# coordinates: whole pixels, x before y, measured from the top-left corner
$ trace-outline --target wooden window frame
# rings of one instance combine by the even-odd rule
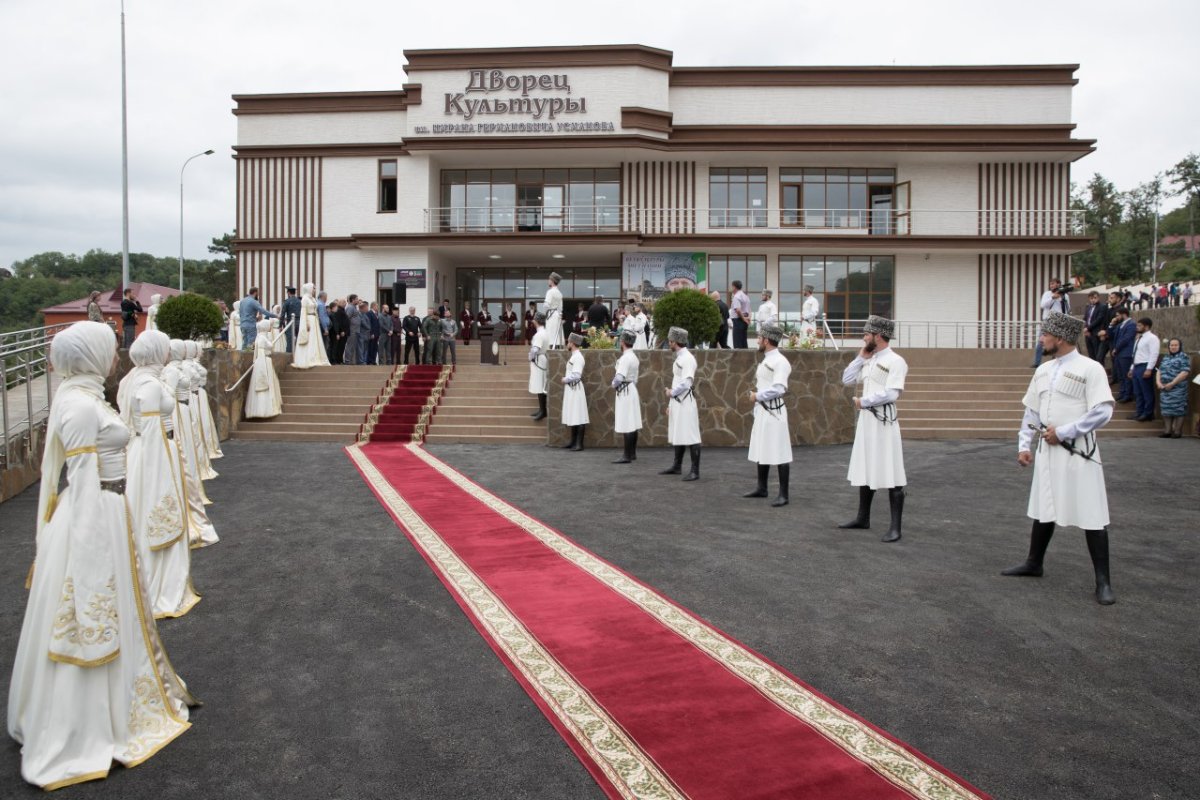
[[[399,202],[398,191],[398,159],[378,159],[377,164],[377,213],[398,213]],[[390,209],[384,208],[385,186],[384,181],[393,181],[393,198],[395,207]],[[385,163],[394,165],[396,174],[390,177],[385,177],[383,173]]]

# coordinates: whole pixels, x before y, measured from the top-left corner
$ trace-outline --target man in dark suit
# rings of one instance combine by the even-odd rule
[[[1100,302],[1101,298],[1098,292],[1092,290],[1088,296],[1088,304],[1085,309],[1084,316],[1087,349],[1089,357],[1103,364],[1103,355],[1101,348],[1103,340],[1098,333],[1102,330],[1106,330],[1111,319],[1108,305]]]
[[[379,341],[382,331],[382,325],[379,319],[377,304],[371,303],[366,310],[366,318],[368,322],[369,330],[366,353],[365,363],[369,365],[375,365],[378,360]]]
[[[331,303],[328,311],[330,322],[328,334],[329,340],[329,359],[331,364],[339,364],[343,363],[346,339],[348,333],[349,321],[343,302],[336,301]]]
[[[721,298],[720,291],[714,291],[709,295],[715,302],[718,308],[722,321],[717,333],[716,340],[712,343],[712,347],[717,348],[730,349],[727,343],[729,328],[728,324],[729,316],[729,307]]]
[[[587,312],[587,319],[591,327],[595,328],[608,329],[611,318],[611,313],[602,296],[597,296]]]
[[[294,323],[286,332],[286,352],[292,353],[295,336],[295,330],[299,322],[302,309],[302,304],[296,293],[296,288],[292,286],[286,287],[287,298],[282,305],[280,323],[281,327],[286,327],[290,322]]]
[[[1112,343],[1114,377],[1118,378],[1120,387],[1116,398],[1117,403],[1133,402],[1134,398],[1132,381],[1129,376],[1133,363],[1134,350],[1137,333],[1135,323],[1129,317],[1129,309],[1123,305],[1117,308],[1110,328],[1108,337]]]
[[[421,354],[420,338],[422,334],[421,325],[421,318],[415,314],[415,306],[409,306],[408,315],[404,317],[401,324],[405,337],[405,341],[403,357],[403,363],[408,365],[410,352],[415,353],[415,364],[419,365],[422,363]]]
[[[358,350],[357,363],[361,365],[369,365],[373,362],[368,361],[368,354],[373,342],[373,327],[369,311],[369,303],[365,300],[359,300],[358,329]],[[377,326],[377,319],[375,325]]]

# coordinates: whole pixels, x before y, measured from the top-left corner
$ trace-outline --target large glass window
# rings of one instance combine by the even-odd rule
[[[441,176],[441,205],[437,218],[437,229],[446,232],[469,231],[494,232],[519,231],[587,231],[619,229],[622,218],[620,201],[621,185],[619,168],[572,168],[568,169],[501,169],[443,170]]]
[[[871,313],[893,318],[894,256],[781,256],[779,262],[779,308],[782,313],[799,314],[803,303],[803,286],[808,285],[814,286],[814,294],[820,302],[822,311],[832,321],[852,321],[857,324],[847,330],[856,331]]]
[[[782,225],[821,228],[840,228],[861,229],[877,234],[893,233],[892,214],[896,170],[879,168],[823,168],[780,168],[780,210]]]
[[[741,281],[745,292],[753,299],[766,287],[766,255],[708,255],[709,274],[708,279],[709,289],[732,293],[731,285],[734,280]]]
[[[767,223],[767,168],[750,168],[714,167],[709,169],[709,226],[715,228],[744,227],[765,227]]]
[[[540,310],[545,297],[550,268],[462,268],[457,270],[456,314],[465,306],[475,313],[484,306],[497,319],[507,303],[522,316],[532,300]],[[579,303],[590,306],[596,296],[603,296],[610,310],[621,297],[621,271],[619,267],[559,267],[555,270],[563,277],[558,286],[564,297],[564,308],[568,319],[573,319]]]

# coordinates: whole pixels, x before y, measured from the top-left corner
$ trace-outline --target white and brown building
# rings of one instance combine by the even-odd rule
[[[832,323],[880,312],[907,322],[967,322],[967,343],[996,344],[1005,322],[1036,319],[1038,298],[1049,277],[1070,274],[1070,256],[1090,246],[1077,212],[1069,211],[1070,164],[1094,150],[1094,140],[1075,138],[1071,114],[1076,65],[893,67],[676,67],[669,51],[634,45],[406,51],[408,83],[394,91],[235,95],[239,288],[261,286],[268,301],[283,297],[284,286],[312,281],[335,297],[352,292],[387,302],[400,269],[409,304],[422,309],[448,297],[456,310],[542,300],[549,271],[560,272],[568,304],[631,294],[623,264],[636,254],[699,253],[708,286],[725,291],[739,277],[751,294],[770,287],[783,313],[799,314],[803,284],[813,284]]]

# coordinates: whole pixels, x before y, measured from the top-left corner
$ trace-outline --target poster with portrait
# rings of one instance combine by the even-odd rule
[[[690,253],[669,252],[665,253],[622,253],[623,282],[627,298],[639,301],[653,301],[668,292],[681,288],[707,289],[707,255],[703,253]]]

